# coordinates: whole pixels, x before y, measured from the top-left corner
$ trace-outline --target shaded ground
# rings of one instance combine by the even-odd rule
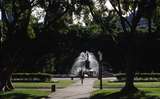
[[[1,91],[0,95],[0,99],[38,99],[47,98],[47,96],[49,92],[46,91],[36,90],[25,89],[23,90],[24,89],[20,90],[19,89],[17,90],[18,89],[11,91],[3,93]]]
[[[160,82],[136,82],[134,83],[136,87],[140,90],[140,92],[134,93],[125,93],[119,92],[124,85],[126,83],[122,82],[111,82],[107,80],[103,80],[103,86],[104,90],[98,90],[98,89],[92,93],[92,95],[91,99],[160,99]],[[94,87],[94,88],[98,88],[99,85],[99,81],[96,81]]]
[[[56,81],[46,82],[15,82],[13,83],[15,88],[14,90],[3,93],[1,91],[0,95],[0,99],[43,99],[47,98],[47,97],[51,92],[51,85],[55,84],[57,86],[57,90],[59,88],[64,88],[76,82],[78,80],[74,79],[76,80],[70,80],[69,78],[67,79],[61,79],[57,78]]]
[[[48,98],[45,96],[33,96],[29,94],[25,94],[19,93],[20,94],[16,93],[12,93],[8,94],[4,96],[0,96],[0,99],[37,99]]]
[[[93,90],[94,80],[95,82],[96,78],[85,78],[83,85],[82,85],[80,80],[76,83],[71,86],[68,87],[63,89],[58,90],[55,92],[49,95],[49,99],[89,99],[90,95],[90,94]]]
[[[138,91],[140,92],[132,93],[124,93],[117,91],[119,92],[113,92],[113,94],[111,90],[111,92],[107,91],[103,91],[103,92],[98,93],[90,97],[92,98],[89,99],[160,99],[160,97],[156,96],[145,95],[147,94],[145,93],[149,93],[148,92]]]

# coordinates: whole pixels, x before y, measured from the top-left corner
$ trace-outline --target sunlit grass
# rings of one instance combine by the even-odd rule
[[[160,82],[135,82],[135,85],[140,91],[137,93],[124,94],[120,92],[121,88],[123,87],[125,83],[123,82],[111,82],[104,80],[103,82],[103,86],[104,90],[97,90],[93,92],[92,91],[92,95],[91,99],[115,99],[113,98],[117,97],[117,99],[131,99],[129,98],[134,99],[160,99]],[[99,81],[96,81],[94,85],[94,88],[98,88],[99,86]]]
[[[0,99],[39,99],[45,97],[47,97],[49,95],[50,91],[42,90],[28,89],[15,89],[15,90],[2,93],[0,93]]]
[[[64,88],[74,83],[76,81],[70,80],[59,80],[55,82],[14,82],[13,84],[15,88],[14,90],[6,92],[0,93],[0,99],[39,99],[46,98],[51,92],[51,85],[55,84],[56,86],[56,88]]]
[[[141,88],[160,88],[160,82],[136,82],[134,83],[136,87]],[[106,88],[121,88],[126,84],[123,82],[111,82],[104,80],[103,83],[103,87]],[[95,88],[99,87],[99,81],[97,80],[94,85]]]
[[[76,81],[70,80],[58,80],[60,81],[52,82],[16,82],[12,84],[16,87],[14,88],[50,88],[51,86],[51,85],[55,84],[56,86],[56,88],[64,88],[70,85]]]
[[[141,90],[147,93],[146,94],[146,95],[155,96],[156,96],[160,97],[160,88],[138,88]]]
[[[108,94],[114,93],[120,91],[117,89],[107,89],[103,90],[97,90],[92,92],[92,95],[99,94],[110,95]]]
[[[116,96],[117,98],[118,99],[160,99],[160,88],[139,88],[140,91],[136,93],[124,94],[120,92],[120,89],[116,88],[114,89],[109,89],[97,90],[92,92],[91,99],[115,99]]]

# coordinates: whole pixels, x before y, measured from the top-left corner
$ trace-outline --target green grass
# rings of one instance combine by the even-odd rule
[[[70,80],[58,80],[60,81],[52,82],[16,82],[12,84],[16,87],[14,88],[50,88],[51,86],[51,85],[55,84],[56,86],[56,88],[64,88],[70,85],[76,81]]]
[[[116,89],[111,89],[97,90],[92,92],[92,94],[91,99],[160,99],[160,88],[142,88],[138,89],[141,91],[135,93],[131,93],[127,94],[129,93],[124,93],[120,92],[120,89],[114,88]]]
[[[3,93],[0,93],[0,99],[39,99],[44,98],[48,96],[50,92],[48,91],[39,90],[31,89],[15,89],[15,90]]]
[[[76,82],[73,80],[60,80],[56,83],[55,83],[58,89],[59,88],[64,88]]]
[[[148,89],[143,89],[143,92],[142,90],[135,93],[124,93],[119,91],[121,90],[115,89],[113,90],[107,89],[103,90],[97,90],[93,92],[91,98],[89,99],[160,99],[159,93],[156,91],[158,93],[156,93],[152,91],[148,91]],[[150,90],[152,90],[151,88]]]
[[[119,88],[125,85],[124,84],[124,83],[119,82],[121,83],[117,82],[115,83],[111,83],[107,81],[103,80],[103,84],[102,82],[104,88],[107,88],[105,87],[110,88],[110,87],[113,88]],[[98,88],[99,86],[99,81],[97,80],[94,85],[94,88]]]
[[[160,82],[135,82],[135,86],[139,88],[160,88]],[[103,87],[106,88],[120,88],[124,86],[126,84],[123,82],[109,82],[104,80],[103,83]],[[94,89],[95,88],[99,87],[99,81],[97,80],[94,85]]]
[[[92,92],[92,95],[101,94],[106,95],[110,95],[108,94],[114,93],[120,91],[117,89],[107,89],[105,90],[97,90]]]
[[[146,95],[152,96],[156,96],[160,97],[160,88],[139,88],[139,89],[144,91],[145,93],[146,91]]]
[[[103,82],[103,86],[104,90],[97,90],[92,93],[92,95],[91,99],[160,99],[160,82],[135,82],[135,85],[140,91],[136,93],[132,93],[128,94],[120,92],[120,89],[124,86],[124,82],[109,82],[104,80]],[[94,85],[95,88],[99,87],[99,81],[96,81]]]
[[[4,93],[0,93],[0,99],[39,99],[47,97],[49,94],[51,89],[51,85],[55,84],[56,86],[56,88],[64,88],[74,83],[76,81],[70,80],[58,80],[60,81],[52,82],[14,82],[13,84],[15,88],[13,91],[9,91]],[[49,89],[50,90],[45,90],[45,89]],[[44,87],[44,91],[43,89]]]

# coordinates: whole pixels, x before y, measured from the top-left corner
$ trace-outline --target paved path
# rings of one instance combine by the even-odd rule
[[[90,94],[93,90],[93,86],[94,82],[96,79],[97,78],[86,78],[85,77],[84,82],[82,86],[80,79],[77,83],[75,83],[72,85],[66,88],[58,90],[55,92],[51,94],[50,94],[48,99],[89,99],[90,95]]]

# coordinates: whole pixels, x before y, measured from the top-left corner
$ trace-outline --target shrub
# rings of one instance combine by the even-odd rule
[[[50,81],[52,77],[52,75],[51,74],[43,73],[13,73],[12,76],[12,80],[15,81]]]
[[[136,82],[137,81],[160,81],[160,73],[136,73],[134,78]],[[118,77],[116,78],[120,81],[125,81],[126,76],[125,73],[118,73],[113,75],[116,77]]]

